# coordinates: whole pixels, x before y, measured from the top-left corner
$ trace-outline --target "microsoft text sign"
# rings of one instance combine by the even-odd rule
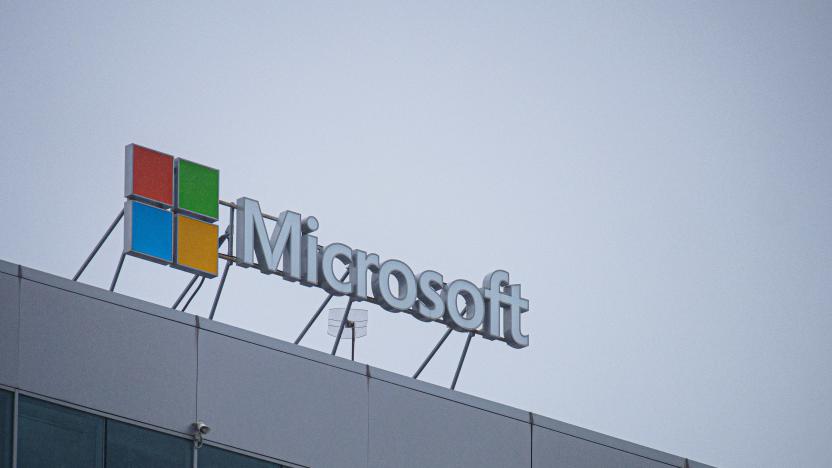
[[[521,285],[510,283],[509,272],[497,270],[485,276],[481,286],[460,278],[447,283],[441,273],[429,269],[417,274],[404,262],[394,259],[382,260],[378,255],[337,243],[321,246],[313,233],[320,227],[314,216],[303,218],[298,212],[282,211],[271,233],[267,228],[264,216],[256,200],[241,196],[234,205],[224,202],[235,210],[234,255],[227,258],[243,268],[256,267],[264,273],[281,275],[286,280],[321,288],[333,295],[348,296],[351,300],[372,302],[391,312],[406,312],[423,321],[439,321],[456,330],[477,333],[491,340],[501,340],[516,348],[528,347],[529,337],[522,333],[521,318],[529,309],[529,301],[521,296]],[[208,277],[217,277],[218,245],[219,170],[136,145],[126,147],[125,208],[125,253]],[[348,273],[338,273],[345,266]],[[461,297],[465,306],[457,305]]]

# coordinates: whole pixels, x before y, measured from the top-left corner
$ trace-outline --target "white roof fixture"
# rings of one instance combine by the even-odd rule
[[[351,308],[333,308],[329,309],[328,329],[327,330],[328,335],[336,337],[336,340],[341,340],[348,339],[352,341],[351,359],[355,361],[355,340],[367,335],[368,313],[367,309],[357,309]]]

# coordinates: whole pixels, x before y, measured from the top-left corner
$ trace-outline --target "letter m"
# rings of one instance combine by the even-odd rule
[[[267,233],[264,219],[258,201],[243,197],[237,200],[236,221],[236,248],[237,264],[246,268],[254,265],[255,254],[260,270],[264,273],[273,273],[277,271],[279,261],[283,258],[282,266],[285,278],[292,281],[300,280],[301,273],[301,214],[289,211],[285,211],[280,215],[279,220],[270,237]]]

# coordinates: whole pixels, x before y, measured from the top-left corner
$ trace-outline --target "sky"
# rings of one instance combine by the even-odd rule
[[[191,2],[53,2],[0,0],[0,209],[6,222],[0,233],[0,258],[70,278],[123,205],[124,146],[134,142],[220,169],[220,198],[253,197],[267,214],[290,210],[317,217],[321,243],[337,242],[408,263],[416,272],[429,269],[477,283],[491,270],[506,269],[532,304],[522,323],[531,345],[521,350],[474,338],[456,389],[719,467],[809,467],[827,459],[832,432],[832,37],[830,2]],[[233,267],[215,319],[292,342],[326,294],[248,269]],[[445,329],[369,305],[368,335],[357,346],[357,360],[405,375],[413,373]],[[134,258],[127,258],[116,291],[170,306],[191,275]],[[448,387],[466,336],[455,333],[420,378]],[[81,279],[107,288],[123,245],[119,227]],[[304,339],[303,346],[329,351],[325,315]],[[211,280],[187,310],[206,317],[219,280]],[[346,298],[335,298],[330,306],[343,308]]]

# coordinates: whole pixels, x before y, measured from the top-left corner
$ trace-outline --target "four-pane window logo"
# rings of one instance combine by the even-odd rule
[[[125,150],[125,237],[124,250],[127,254],[170,266],[207,277],[217,277],[218,253],[217,245],[218,233],[219,193],[219,170],[130,143]]]

